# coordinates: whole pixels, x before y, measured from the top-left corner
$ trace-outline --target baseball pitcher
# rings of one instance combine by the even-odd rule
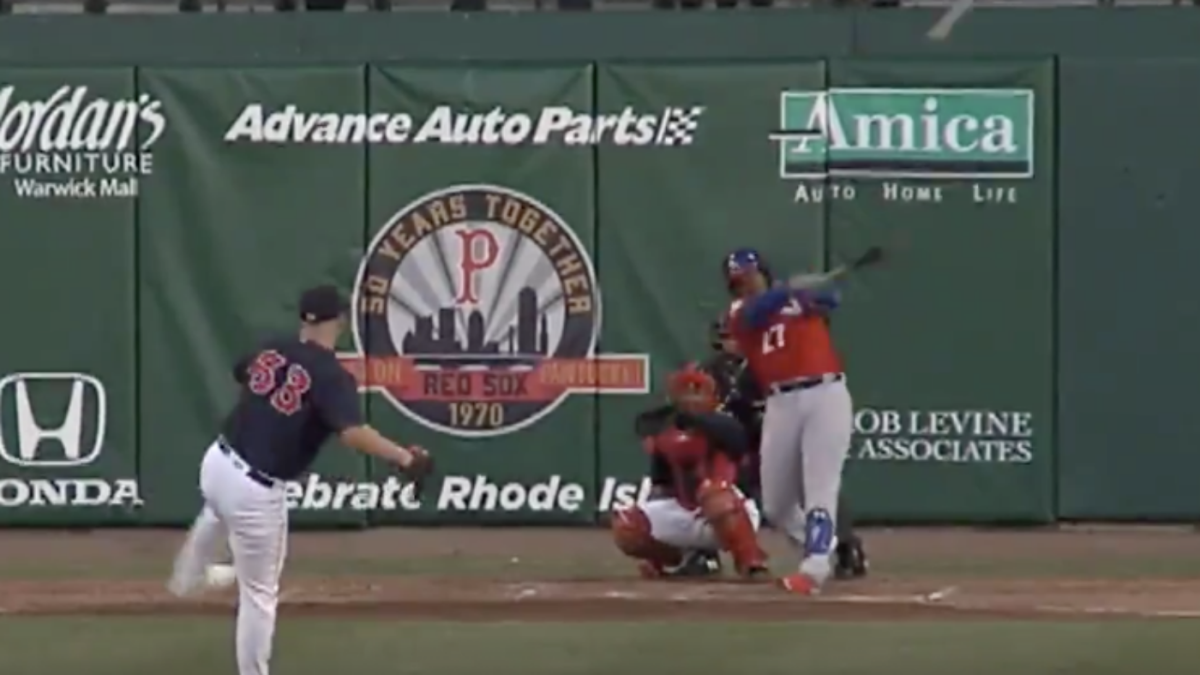
[[[267,675],[273,648],[281,573],[286,559],[289,524],[285,484],[306,474],[329,437],[337,435],[345,445],[396,465],[419,485],[432,468],[432,457],[422,447],[397,445],[363,422],[355,381],[337,360],[333,349],[346,325],[347,302],[332,285],[306,289],[299,302],[301,324],[297,335],[270,337],[234,364],[232,374],[240,389],[239,399],[228,415],[220,433],[205,452],[198,474],[204,504],[176,558],[168,588],[174,596],[189,597],[216,583],[207,571],[226,541],[232,551],[238,594],[235,640],[238,675]]]

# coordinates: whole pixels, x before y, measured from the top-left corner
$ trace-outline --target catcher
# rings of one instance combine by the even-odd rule
[[[712,377],[691,365],[671,375],[668,384],[670,404],[641,414],[634,425],[644,448],[650,455],[652,492],[646,503],[619,509],[613,513],[612,530],[617,549],[639,561],[639,570],[644,578],[664,577],[684,563],[687,551],[714,549],[728,551],[739,574],[745,578],[767,577],[766,555],[757,542],[757,531],[760,519],[757,507],[736,488],[737,466],[748,447],[742,427],[730,416],[717,412],[716,385]]]

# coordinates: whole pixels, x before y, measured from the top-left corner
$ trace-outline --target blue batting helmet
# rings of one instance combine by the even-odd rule
[[[772,277],[766,262],[757,250],[750,248],[739,248],[728,254],[725,258],[723,266],[723,271],[728,287],[732,289],[734,285],[747,275],[756,271],[762,273],[769,284]]]

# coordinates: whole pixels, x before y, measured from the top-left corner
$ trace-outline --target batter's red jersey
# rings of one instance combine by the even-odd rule
[[[743,305],[742,300],[736,300],[731,307],[729,324],[733,336],[761,388],[766,389],[773,385],[801,379],[842,372],[842,362],[836,350],[825,318],[819,314],[806,313],[797,301],[793,300],[776,313],[762,330],[747,326],[740,315]]]

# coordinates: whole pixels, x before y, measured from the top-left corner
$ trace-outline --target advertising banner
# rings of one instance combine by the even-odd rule
[[[848,60],[831,62],[828,91],[791,90],[780,95],[791,122],[821,132],[817,137],[781,145],[783,179],[795,186],[797,203],[816,187],[837,195],[828,207],[831,263],[843,262],[873,245],[885,246],[892,260],[851,280],[833,326],[844,354],[856,410],[854,443],[847,481],[851,506],[865,519],[895,521],[1051,521],[1054,502],[1053,389],[1054,69],[1050,60],[941,63]]]
[[[154,150],[166,126],[160,102],[137,97],[132,69],[41,69],[0,69],[0,210],[4,215],[0,241],[0,282],[9,292],[9,319],[0,350],[0,524],[77,525],[130,523],[138,518],[146,494],[138,479],[135,372],[135,200],[145,176],[153,172]]]
[[[301,289],[321,283],[337,283],[346,290],[364,241],[365,146],[345,139],[341,120],[366,109],[362,67],[292,69],[140,69],[140,95],[161,102],[167,128],[155,145],[155,170],[138,199],[139,325],[142,456],[141,473],[147,488],[147,512],[154,522],[188,522],[199,504],[197,481],[199,458],[214,438],[237,390],[230,371],[234,362],[266,335],[296,331],[300,321],[295,303]],[[365,524],[365,515],[337,493],[308,482],[289,489],[295,523]],[[316,470],[323,481],[362,481],[366,475],[363,456],[344,449],[326,449]]]
[[[1047,521],[1055,516],[1054,404],[1055,69],[1050,60],[926,61],[793,59],[755,62],[451,64],[276,68],[0,69],[0,204],[8,218],[0,254],[10,287],[39,289],[24,310],[37,330],[10,332],[0,353],[0,522],[186,524],[198,508],[197,465],[237,393],[230,367],[262,337],[297,329],[296,294],[313,284],[334,283],[353,301],[338,359],[356,377],[368,421],[390,437],[435,451],[440,474],[418,500],[399,473],[345,448],[328,448],[310,474],[287,487],[297,527],[411,523],[591,523],[613,507],[645,496],[647,459],[633,434],[633,417],[660,402],[665,373],[709,355],[708,328],[731,305],[719,263],[734,248],[762,250],[775,276],[828,269],[877,244],[887,250],[887,262],[844,281],[844,304],[831,319],[857,411],[846,485],[850,508],[863,519],[897,522]],[[1078,481],[1064,500],[1077,513],[1094,513],[1089,485]],[[1094,476],[1081,460],[1070,475]]]
[[[391,436],[436,450],[443,481],[431,487],[417,509],[382,507],[372,513],[372,522],[588,522],[593,514],[584,504],[595,488],[596,395],[609,387],[618,392],[642,386],[640,359],[601,354],[598,338],[605,313],[603,286],[597,272],[594,153],[588,130],[594,125],[591,66],[371,67],[367,113],[391,131],[368,141],[367,242],[352,280],[354,349],[343,355],[368,392],[371,423]],[[391,467],[373,466],[370,477],[381,486],[394,479]],[[600,378],[611,362],[623,368],[614,381]]]

